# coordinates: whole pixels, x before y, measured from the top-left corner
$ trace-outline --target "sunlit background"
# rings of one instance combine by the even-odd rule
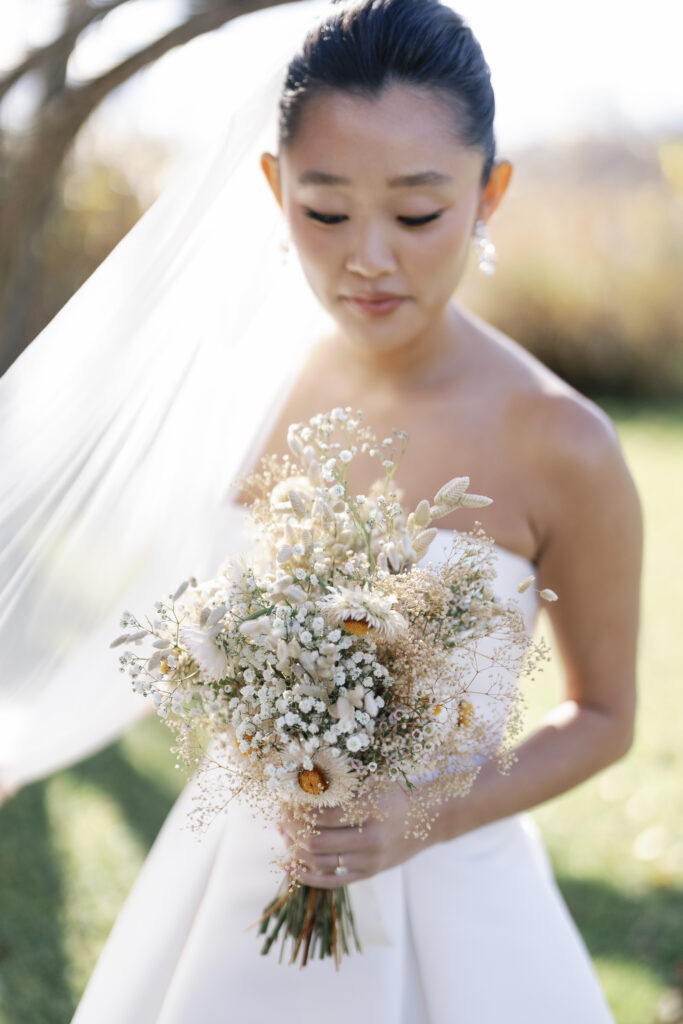
[[[593,954],[619,1024],[675,1024],[683,1019],[683,803],[679,724],[683,719],[677,615],[683,604],[683,549],[679,510],[683,502],[683,89],[680,50],[683,33],[683,5],[667,0],[575,0],[571,5],[538,0],[463,0],[457,6],[477,33],[491,66],[498,105],[497,134],[501,151],[516,163],[512,186],[491,227],[499,258],[496,277],[485,278],[472,267],[463,285],[462,300],[525,345],[574,385],[600,402],[613,415],[645,505],[647,535],[641,664],[642,695],[638,740],[627,758],[577,790],[536,811],[565,895]],[[229,24],[169,52],[107,95],[54,162],[54,115],[65,95],[101,77],[187,20],[191,4],[184,0],[1,0],[0,22],[0,373],[4,370],[100,262],[189,157],[223,130],[223,102],[278,40],[264,35],[258,55],[245,50],[243,67],[225,67],[221,59],[223,33],[240,30]],[[0,838],[0,1024],[63,1024],[73,1010],[117,911],[179,787],[163,728],[151,720],[96,758],[22,792],[1,811]],[[52,53],[47,69],[37,64],[5,91],[14,68],[57,40],[65,25],[97,10],[101,16]],[[555,668],[530,694],[532,721],[556,700],[559,679]],[[48,158],[56,171],[41,192],[29,190]],[[222,3],[194,0],[194,11],[211,11]]]

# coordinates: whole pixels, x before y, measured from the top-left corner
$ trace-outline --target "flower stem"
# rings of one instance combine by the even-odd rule
[[[330,890],[301,885],[293,886],[287,878],[278,894],[265,909],[259,925],[259,934],[266,936],[261,949],[262,955],[267,955],[278,938],[281,942],[280,959],[282,960],[286,946],[290,948],[290,965],[299,961],[302,968],[317,952],[320,959],[333,957],[338,970],[343,955],[350,955],[350,937],[352,935],[357,952],[361,950],[350,901],[346,886]]]

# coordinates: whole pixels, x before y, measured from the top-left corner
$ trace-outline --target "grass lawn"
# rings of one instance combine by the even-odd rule
[[[676,620],[683,603],[683,530],[678,522],[683,501],[683,412],[610,406],[645,505],[647,538],[640,677],[642,683],[637,741],[626,758],[576,790],[538,809],[535,815],[548,844],[560,885],[596,962],[618,1024],[653,1024],[663,992],[683,983],[683,756],[678,730],[683,719]],[[0,813],[0,1024],[67,1024],[109,929],[182,782],[168,750],[170,733],[159,721],[150,718],[131,730],[125,738],[91,759],[20,792]],[[529,685],[530,723],[543,714],[557,699],[558,679],[551,666]]]
[[[609,404],[644,505],[646,535],[639,676],[640,682],[639,714],[636,740],[627,757],[571,792],[535,810],[534,816],[544,834],[561,888],[592,953],[618,1024],[651,1024],[676,995],[671,989],[683,985],[683,762],[679,730],[683,719],[683,690],[681,686],[681,650],[677,645],[677,617],[683,607],[683,529],[679,515],[683,502],[683,412],[643,410]],[[531,721],[550,708],[558,695],[557,660],[528,689]],[[661,1019],[683,1021],[683,1014]]]

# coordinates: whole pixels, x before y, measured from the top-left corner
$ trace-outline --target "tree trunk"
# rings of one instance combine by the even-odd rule
[[[93,20],[95,8],[79,6],[72,9],[60,39],[29,55],[22,65],[23,73],[40,69],[43,73],[48,97],[34,130],[12,153],[5,143],[0,178],[0,373],[6,368],[30,339],[19,336],[21,318],[17,314],[17,305],[26,280],[31,248],[30,242],[47,210],[64,160],[82,126],[104,98],[142,69],[172,49],[200,35],[220,27],[235,17],[292,0],[217,0],[207,9],[203,9],[97,78],[77,87],[69,87],[65,82],[66,64],[83,26]],[[14,84],[22,77],[15,68],[0,84],[0,100],[7,89],[7,83]],[[107,13],[126,0],[110,0],[99,10]]]

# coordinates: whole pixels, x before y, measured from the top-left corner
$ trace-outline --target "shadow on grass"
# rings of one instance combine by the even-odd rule
[[[117,804],[123,818],[148,849],[151,846],[177,795],[134,769],[126,758],[120,744],[114,744],[97,755],[70,768],[68,773],[80,782],[86,783],[109,795]]]
[[[0,1002],[7,1024],[58,1024],[69,1020],[74,1008],[67,981],[67,963],[62,940],[63,896],[59,861],[53,846],[46,810],[46,783],[38,783],[26,788],[3,808],[0,819]]]
[[[680,973],[683,966],[683,889],[667,886],[654,887],[644,892],[629,892],[619,889],[603,879],[584,879],[558,874],[557,881],[592,956],[645,965],[663,986],[673,985],[680,981]]]
[[[47,781],[29,785],[0,810],[0,1021],[4,1024],[67,1024],[76,1009],[68,980],[69,963],[63,945],[64,898],[59,857],[53,843],[46,808]],[[70,776],[108,794],[117,803],[123,818],[149,849],[177,795],[132,769],[118,743],[68,770]]]

